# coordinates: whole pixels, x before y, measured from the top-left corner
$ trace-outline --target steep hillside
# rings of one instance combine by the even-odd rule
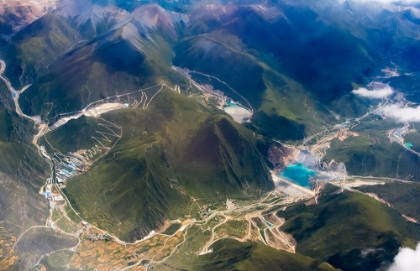
[[[408,178],[414,181],[420,181],[420,157],[409,151],[404,147],[395,142],[391,143],[388,137],[388,133],[390,129],[395,129],[395,122],[388,120],[378,120],[377,117],[372,117],[373,119],[362,124],[352,130],[360,135],[356,137],[351,137],[342,142],[337,139],[333,140],[323,159],[327,163],[332,160],[345,163],[347,171],[350,175],[358,175],[397,178],[401,179]]]
[[[379,73],[382,63],[381,57],[369,44],[366,40],[320,20],[316,10],[292,7],[285,3],[265,3],[260,5],[254,4],[203,5],[202,9],[193,10],[185,37],[178,42],[174,48],[176,55],[173,61],[175,65],[216,77],[228,84],[236,92],[221,90],[243,105],[254,108],[253,129],[265,135],[283,140],[297,140],[319,131],[324,123],[334,122],[330,109],[346,117],[362,116],[369,109],[369,103],[350,94],[353,88],[352,83],[366,84],[370,77]],[[207,81],[200,78],[203,83]]]
[[[33,226],[44,226],[48,215],[48,208],[47,201],[38,193],[41,187],[45,182],[50,172],[48,164],[44,162],[31,142],[32,138],[35,133],[34,124],[29,121],[18,116],[13,110],[10,93],[3,82],[0,82],[0,183],[0,239],[4,242],[4,240],[13,240],[12,245],[20,235]],[[18,249],[11,250],[11,246],[3,243],[1,249],[0,270],[25,270],[33,266],[37,260],[37,256],[27,252],[44,249],[46,236],[51,244],[56,240],[51,229],[46,229],[42,236],[37,233],[32,233],[33,240],[24,244],[26,251]],[[57,244],[57,247],[62,248],[62,244]]]
[[[0,197],[0,203],[2,207],[0,210],[0,220],[4,222],[7,228],[17,235],[29,225],[44,223],[42,220],[46,218],[46,204],[38,193],[39,189],[44,183],[48,173],[48,165],[41,160],[34,146],[31,145],[32,136],[35,131],[32,123],[16,115],[9,106],[10,94],[3,82],[0,82],[0,152],[3,156],[0,160],[0,184],[1,188]],[[28,211],[27,215],[23,216],[19,214],[16,210],[23,211],[27,209]],[[30,196],[26,197],[25,193]]]
[[[188,233],[183,244],[179,246],[178,251],[162,263],[156,262],[149,265],[152,270],[161,271],[186,270],[190,271],[219,270],[282,270],[286,271],[293,270],[337,270],[328,264],[300,254],[294,254],[281,250],[277,250],[267,246],[259,242],[240,242],[236,240],[228,238],[223,238],[215,242],[211,247],[212,251],[206,254],[200,255],[197,253],[206,242],[208,237],[211,235],[211,231],[206,229],[209,225],[194,225],[188,228]]]
[[[82,115],[80,118],[71,120],[64,126],[62,126],[55,130],[47,134],[40,139],[40,144],[46,147],[47,150],[51,153],[56,152],[60,152],[64,154],[71,152],[75,152],[82,149],[88,149],[94,146],[97,142],[95,139],[95,135],[98,129],[98,122],[95,118]],[[71,131],[71,136],[68,135],[69,131]]]
[[[345,191],[338,193],[340,188],[328,185],[318,199],[318,204],[307,206],[303,204],[298,204],[283,211],[278,212],[278,216],[286,218],[286,223],[280,228],[293,235],[298,243],[297,252],[317,259],[326,261],[334,266],[343,270],[376,270],[382,263],[391,262],[401,246],[415,247],[420,238],[420,226],[404,219],[399,212],[368,196],[355,192]]]
[[[77,31],[70,27],[63,18],[48,13],[22,29],[13,37],[8,45],[0,51],[1,58],[6,61],[8,66],[5,73],[15,88],[19,89],[25,85],[36,81],[39,77],[47,72],[48,66],[55,60],[57,56],[69,49],[80,39]]]
[[[276,250],[259,243],[251,243],[253,242],[242,243],[232,239],[223,239],[212,245],[213,252],[199,257],[196,264],[200,268],[196,270],[241,270],[245,271],[270,270],[286,271],[293,270],[299,270],[303,271],[310,270],[337,270],[329,265],[299,254],[293,254],[280,250]]]
[[[0,79],[0,251],[0,270],[62,269],[102,269],[97,264],[110,264],[109,269],[142,268],[164,270],[333,270],[332,265],[345,271],[386,270],[401,247],[413,247],[420,241],[419,210],[420,156],[420,137],[413,129],[403,138],[414,146],[390,143],[389,133],[401,125],[373,106],[401,105],[418,121],[418,115],[414,108],[420,100],[420,47],[419,43],[420,5],[408,2],[340,0],[281,0],[277,1],[245,0],[214,1],[210,0],[0,0],[0,58],[6,62],[5,75],[17,90],[30,83],[24,93],[13,93],[25,114],[41,117],[42,127],[52,129],[37,141],[54,158],[39,152],[32,142],[38,126],[17,114],[10,92]],[[291,161],[299,144],[324,157],[322,162],[343,162],[349,175],[395,178],[413,181],[361,188],[357,191],[344,190],[329,185],[314,199],[306,203],[280,193],[267,193],[275,188],[267,164],[279,170]],[[387,84],[395,91],[384,99],[363,98],[352,90],[361,86],[372,90],[372,80]],[[243,124],[236,123],[225,113],[243,109],[225,99],[224,95],[250,110],[253,118]],[[47,200],[41,195],[44,184],[80,171],[86,171],[52,187],[53,197]],[[81,159],[68,175],[63,169],[68,153]],[[122,245],[114,236],[126,241],[137,241],[153,231],[162,232],[138,243]],[[384,204],[360,192],[376,193],[390,204]],[[272,249],[268,246],[297,250],[294,254]],[[67,196],[65,200],[55,194],[61,187]],[[228,107],[224,112],[214,106]],[[294,237],[278,232],[276,227]]]
[[[249,50],[234,36],[217,33],[213,35],[201,35],[183,40],[175,46],[176,55],[173,61],[175,65],[183,67],[215,77],[229,85],[229,88],[217,85],[214,81],[208,81],[209,77],[195,75],[194,79],[198,82],[212,84],[218,89],[222,90],[225,94],[249,108],[253,109],[254,113],[252,126],[258,133],[283,140],[295,140],[300,139],[307,135],[319,130],[323,122],[327,120],[332,121],[332,117],[325,107],[321,104],[297,82],[284,75],[277,72],[253,55],[254,52]],[[307,110],[301,110],[302,102]]]
[[[234,31],[248,47],[268,54],[272,54],[281,66],[279,70],[287,74],[307,88],[326,104],[352,90],[350,82],[364,83],[364,76],[370,76],[378,65],[371,56],[372,52],[364,42],[339,29],[330,26],[317,20],[317,14],[309,10],[302,11],[280,4],[283,15],[278,18],[268,20],[262,16],[254,8],[247,8],[239,9],[234,15],[227,27],[229,31]]]
[[[380,198],[388,202],[392,207],[396,209],[404,215],[408,216],[417,220],[420,221],[420,184],[414,183],[388,183],[384,185],[366,186],[359,189],[364,192],[377,194]]]
[[[192,196],[202,203],[225,201],[227,197],[237,198],[257,196],[262,192],[273,188],[273,184],[261,156],[256,148],[256,140],[250,132],[224,115],[215,115],[192,100],[168,90],[162,90],[154,99],[147,109],[130,109],[112,112],[102,116],[107,121],[122,127],[123,136],[117,144],[107,155],[92,166],[89,171],[68,181],[66,192],[75,207],[86,220],[97,223],[100,227],[108,230],[126,240],[134,240],[146,236],[148,232],[161,226],[166,219],[173,219],[187,215]],[[69,123],[59,129],[67,129],[68,138],[80,130],[71,130],[73,124]],[[68,143],[55,139],[51,144],[57,143],[57,149],[64,149],[59,145]]]
[[[176,25],[182,24],[181,18],[167,12],[158,7],[152,5],[136,9],[129,19],[114,29],[87,42],[80,43],[73,49],[62,56],[49,67],[50,72],[39,80],[21,96],[20,103],[23,111],[28,114],[40,114],[45,117],[53,117],[60,113],[69,112],[80,110],[91,102],[117,95],[132,92],[142,88],[150,87],[166,82],[171,85],[180,85],[183,90],[187,88],[186,80],[170,68],[171,47],[169,43],[177,36]],[[158,12],[159,16],[151,20],[153,12]],[[46,102],[51,107],[45,107]]]
[[[68,20],[73,27],[79,30],[80,35],[85,39],[89,39],[97,35],[102,34],[108,31],[116,24],[120,22],[130,14],[126,10],[113,6],[111,2],[106,6],[97,5],[89,1],[81,0],[62,0],[58,6],[54,13],[68,19]]]

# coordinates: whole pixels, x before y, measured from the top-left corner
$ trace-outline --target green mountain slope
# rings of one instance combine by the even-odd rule
[[[12,251],[10,246],[2,246],[2,254],[0,258],[0,270],[26,270],[32,267],[39,259],[40,255],[48,252],[49,248],[53,247],[59,249],[76,245],[77,239],[63,236],[44,226],[48,217],[48,207],[47,200],[39,193],[40,189],[45,183],[50,173],[49,165],[41,157],[36,149],[32,144],[32,138],[35,133],[34,123],[18,116],[13,110],[10,92],[2,81],[0,87],[0,152],[1,156],[0,163],[0,237],[2,241],[9,239],[16,240],[21,234],[25,233]],[[26,231],[33,226],[40,226],[46,228]]]
[[[329,109],[345,117],[361,116],[369,109],[369,102],[360,99],[351,94],[353,83],[366,84],[370,77],[378,73],[382,61],[380,56],[365,39],[350,31],[344,31],[321,19],[314,9],[322,7],[296,8],[292,3],[271,2],[260,6],[244,3],[233,5],[203,5],[203,9],[196,9],[192,14],[186,37],[175,45],[175,53],[174,64],[183,67],[217,77],[227,83],[247,100],[254,110],[253,129],[262,134],[284,140],[297,140],[321,130],[323,123],[335,121]],[[226,91],[229,96],[245,105],[243,99],[234,93]]]
[[[308,257],[298,254],[294,254],[268,247],[260,243],[254,243],[250,242],[244,243],[231,239],[223,239],[218,241],[212,246],[213,252],[199,257],[196,264],[198,266],[198,270],[235,270],[252,271],[275,270],[282,271],[299,270],[303,271],[316,270],[336,270],[336,269],[325,263],[317,261]]]
[[[363,83],[364,77],[373,74],[380,59],[364,41],[347,32],[319,20],[318,15],[315,11],[308,9],[298,9],[284,3],[278,2],[271,6],[274,10],[278,9],[277,16],[267,16],[253,6],[240,7],[223,21],[219,27],[224,30],[237,36],[247,47],[272,56],[279,65],[278,71],[284,73],[300,83],[323,102],[328,103],[340,97],[351,90],[351,82]]]
[[[5,222],[6,227],[14,234],[18,234],[30,225],[44,223],[43,219],[46,219],[46,204],[38,193],[40,186],[44,183],[48,173],[48,166],[40,158],[34,146],[31,145],[31,136],[35,131],[31,122],[21,118],[13,112],[10,106],[11,96],[4,83],[0,82],[0,151],[2,158],[0,161],[0,197],[0,220]],[[23,216],[19,214],[16,210],[24,210],[28,210],[27,215]],[[30,196],[26,197],[25,193]]]
[[[55,130],[47,134],[40,139],[40,144],[46,147],[49,152],[51,153],[55,151],[62,152],[60,153],[65,154],[71,152],[75,152],[82,149],[88,149],[92,147],[97,143],[94,136],[99,127],[98,126],[98,121],[94,118],[83,115],[77,119],[73,119],[68,122],[65,126],[62,126]],[[70,130],[72,136],[67,136]]]
[[[378,194],[379,198],[383,199],[388,202],[391,206],[399,211],[403,214],[413,218],[420,222],[420,184],[414,183],[388,183],[383,185],[368,186],[362,187],[358,190],[368,193],[373,193]]]
[[[174,48],[176,55],[173,61],[175,65],[183,67],[216,77],[229,85],[232,89],[217,85],[204,76],[192,76],[196,81],[204,84],[208,83],[223,91],[227,95],[245,106],[254,110],[252,121],[253,129],[264,135],[285,140],[294,140],[301,139],[306,135],[319,130],[325,120],[333,121],[330,114],[318,101],[297,82],[274,70],[263,61],[273,61],[258,59],[264,57],[269,58],[269,56],[254,56],[255,52],[246,49],[242,43],[234,36],[216,33],[212,35],[200,35],[180,41]],[[302,102],[307,110],[302,110]]]
[[[263,160],[256,147],[256,140],[249,131],[226,116],[215,114],[192,100],[169,90],[162,90],[154,99],[147,109],[121,110],[106,114],[101,117],[107,121],[122,127],[122,138],[108,154],[92,166],[89,171],[68,181],[66,192],[75,207],[87,221],[95,222],[102,228],[107,229],[125,240],[134,240],[142,237],[162,225],[165,219],[173,219],[187,215],[192,196],[204,203],[225,201],[227,197],[238,198],[255,196],[274,187]],[[58,129],[66,129],[68,137],[73,137],[73,132],[77,135],[81,129],[73,129],[74,124],[68,123]],[[68,144],[60,140],[55,140],[53,135],[50,142],[53,147],[62,150],[61,144]]]
[[[396,143],[390,143],[388,136],[388,131],[395,128],[395,123],[387,120],[379,120],[373,116],[371,121],[367,120],[362,124],[355,127],[352,131],[356,132],[360,135],[356,137],[350,137],[342,142],[337,139],[333,140],[323,159],[327,163],[332,160],[345,163],[347,171],[350,175],[356,175],[398,178],[400,179],[409,178],[414,181],[420,181],[420,156],[410,152],[404,147]]]
[[[296,270],[308,271],[317,270],[336,270],[328,264],[297,253],[293,254],[282,250],[277,250],[267,246],[259,242],[240,242],[234,239],[224,238],[217,241],[211,246],[213,251],[203,255],[198,255],[198,251],[205,245],[211,235],[210,230],[204,230],[208,226],[192,225],[188,230],[185,241],[172,256],[162,263],[151,263],[150,268],[157,271],[163,271],[186,270],[190,271],[219,270],[256,270],[260,271],[271,270],[285,270],[283,271]]]
[[[414,247],[420,239],[420,226],[405,220],[399,212],[376,200],[360,193],[347,191],[337,193],[339,188],[328,184],[318,199],[318,204],[309,206],[300,203],[277,214],[281,217],[285,217],[286,223],[280,228],[294,236],[298,243],[297,252],[317,259],[326,261],[338,268],[345,270],[375,270],[384,262],[392,262],[393,257],[398,253],[399,247],[403,246]]]
[[[80,38],[78,33],[66,23],[64,19],[58,16],[48,13],[19,31],[12,39],[9,44],[0,51],[1,58],[5,60],[8,66],[6,70],[5,74],[9,79],[14,87],[18,89],[27,84],[35,82],[37,79],[48,71],[48,65],[52,63],[56,58],[59,55],[72,47]]]
[[[24,112],[31,115],[40,114],[45,118],[52,118],[61,113],[80,110],[92,102],[120,94],[132,92],[142,88],[154,86],[166,82],[171,85],[180,85],[183,90],[188,87],[186,80],[177,73],[171,69],[170,59],[172,52],[169,44],[176,35],[172,22],[162,26],[158,25],[146,30],[135,18],[114,29],[87,42],[80,43],[73,49],[63,55],[49,67],[49,73],[37,81],[32,87],[25,91],[20,99],[20,104]],[[163,20],[171,20],[162,15]],[[52,106],[45,107],[46,103]]]

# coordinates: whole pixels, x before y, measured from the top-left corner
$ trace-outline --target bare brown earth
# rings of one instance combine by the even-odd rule
[[[16,240],[16,237],[14,236],[4,228],[1,222],[0,225],[0,271],[3,271],[10,270],[13,265],[14,265],[18,258],[17,254],[13,251],[12,247]]]
[[[99,240],[97,241],[83,240],[79,246],[75,254],[71,260],[70,267],[77,269],[87,269],[96,268],[100,270],[112,270],[116,268],[123,268],[137,263],[143,259],[150,259],[159,260],[169,255],[176,245],[180,243],[183,239],[183,232],[179,232],[171,237],[156,235],[149,239],[135,245],[131,245],[125,246],[112,241]]]
[[[289,163],[295,159],[299,153],[298,149],[288,147],[284,145],[280,145],[276,146],[271,146],[268,151],[268,160],[275,168],[275,170],[281,170],[286,167]]]

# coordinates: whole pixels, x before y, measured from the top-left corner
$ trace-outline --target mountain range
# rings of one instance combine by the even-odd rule
[[[4,62],[0,88],[0,240],[15,240],[0,256],[0,270],[75,270],[80,267],[93,269],[104,262],[129,266],[151,266],[158,270],[268,270],[274,266],[279,270],[387,270],[402,246],[414,248],[420,239],[418,212],[409,208],[415,201],[420,174],[416,120],[403,122],[382,112],[388,104],[415,110],[420,100],[417,79],[420,66],[418,31],[420,24],[420,5],[415,3],[344,0],[306,1],[302,0],[188,1],[51,0],[47,1],[0,1],[0,57]],[[309,192],[302,187],[286,191],[272,178],[291,162],[304,164],[309,160],[317,161],[310,165],[326,177]],[[224,110],[233,104],[250,114],[240,124]],[[377,85],[390,87],[390,94],[377,99],[360,93],[378,91]],[[142,247],[114,261],[110,255],[127,251],[117,245]],[[371,181],[373,185],[350,190],[339,178],[348,179],[350,184]],[[398,134],[404,124],[411,147]],[[345,169],[345,176],[330,172],[337,165]],[[89,258],[92,251],[101,251],[98,257]],[[397,188],[405,183],[412,191]],[[179,229],[167,235],[171,227]],[[164,255],[169,246],[174,249]]]

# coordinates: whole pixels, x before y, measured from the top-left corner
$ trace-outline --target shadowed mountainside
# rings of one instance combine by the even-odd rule
[[[79,34],[64,21],[63,18],[48,13],[27,26],[14,35],[9,43],[0,52],[0,56],[8,64],[5,74],[17,90],[25,85],[36,82],[40,76],[48,72],[48,66],[61,54],[72,47],[80,38]]]
[[[42,77],[21,96],[20,103],[23,111],[31,115],[40,114],[45,117],[50,118],[55,117],[61,113],[80,110],[90,103],[105,98],[134,91],[143,88],[158,85],[163,81],[173,85],[177,84],[186,89],[186,80],[170,68],[170,61],[171,51],[170,44],[177,36],[176,24],[182,24],[183,17],[172,14],[155,5],[137,8],[130,17],[119,26],[102,35],[97,36],[88,42],[82,42],[74,48],[57,59],[54,63],[49,66],[49,73]],[[158,17],[152,17],[156,13]],[[49,103],[49,107],[43,106]]]

